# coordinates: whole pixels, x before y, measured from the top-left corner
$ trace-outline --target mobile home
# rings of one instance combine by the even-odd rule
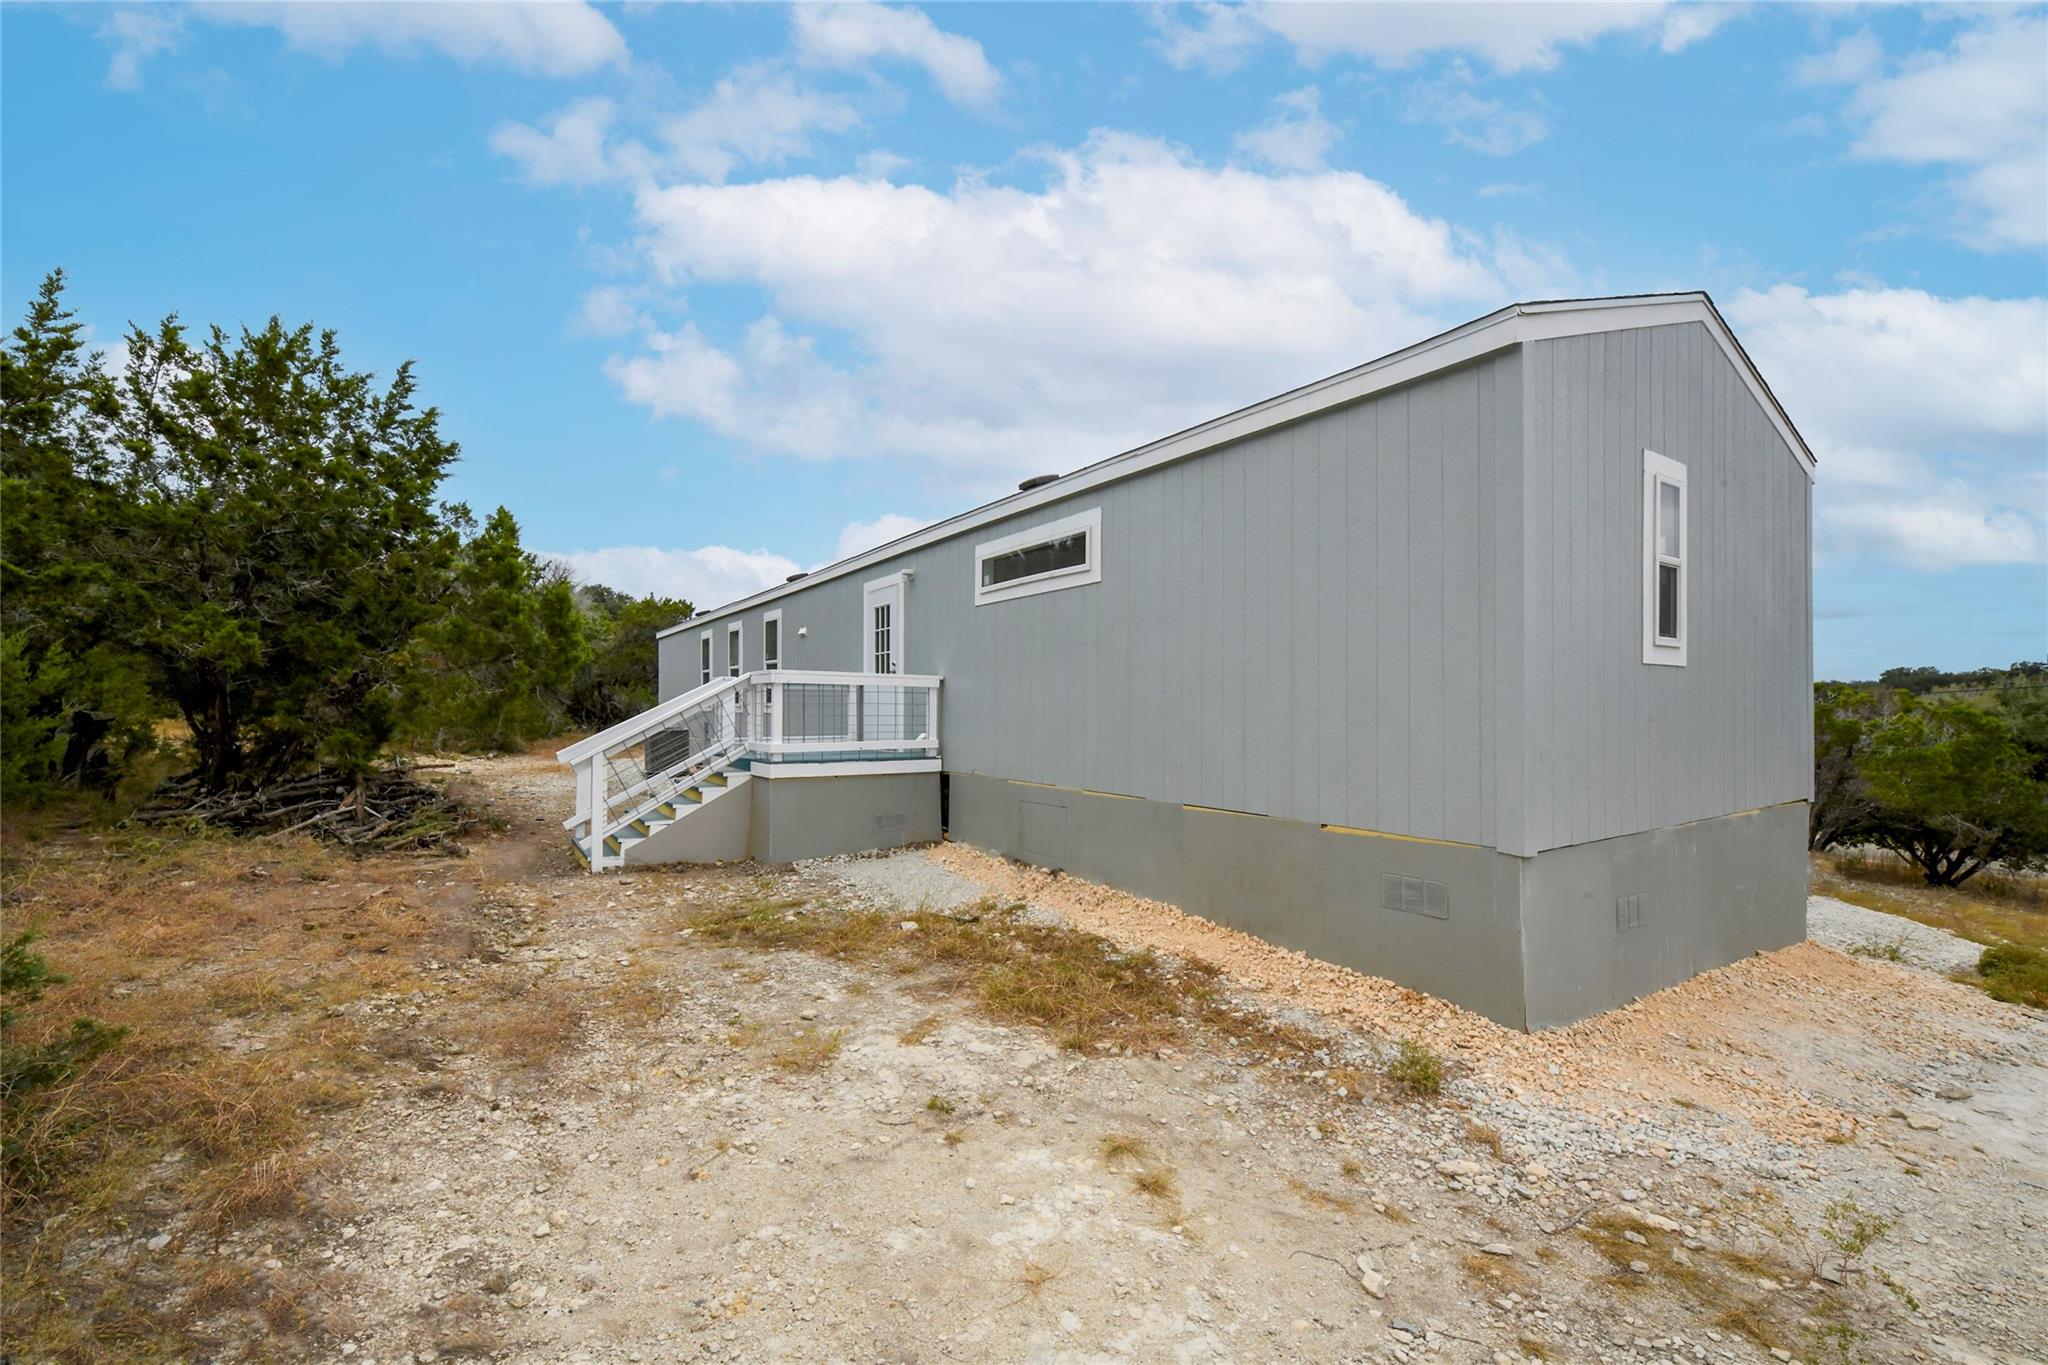
[[[580,779],[573,835],[593,866],[749,856],[775,861],[946,838],[1131,891],[1452,1000],[1517,1028],[1563,1024],[1804,933],[1806,807],[1811,785],[1811,453],[1706,294],[1680,294],[1516,304],[1372,362],[1060,476],[661,632],[660,707],[567,751]]]

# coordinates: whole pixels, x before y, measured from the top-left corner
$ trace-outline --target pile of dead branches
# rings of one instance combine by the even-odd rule
[[[421,765],[399,765],[354,778],[329,770],[276,781],[257,788],[208,792],[191,775],[164,783],[132,818],[138,822],[200,825],[242,835],[308,834],[357,849],[467,852],[455,837],[469,821],[465,812],[442,787],[416,777]]]

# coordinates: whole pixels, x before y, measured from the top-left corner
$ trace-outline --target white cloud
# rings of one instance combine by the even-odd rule
[[[1888,556],[1922,567],[2041,561],[2048,556],[2043,471],[2048,471],[2048,299],[1946,298],[1911,289],[1854,288],[1826,296],[1782,285],[1735,295],[1728,310],[1744,342],[1822,461],[1815,516],[1823,549]]]
[[[775,63],[752,63],[721,77],[701,103],[658,122],[660,152],[637,140],[612,137],[617,108],[605,97],[581,99],[552,114],[540,129],[516,122],[502,123],[490,136],[491,149],[516,162],[522,179],[535,186],[649,182],[661,170],[703,180],[721,181],[745,164],[776,165],[812,152],[814,134],[844,132],[858,126],[861,116],[846,100],[801,86]]]
[[[1432,122],[1443,128],[1448,141],[1488,155],[1504,156],[1514,154],[1543,139],[1551,131],[1548,118],[1536,108],[1517,109],[1476,93],[1474,77],[1463,61],[1453,61],[1439,77],[1411,84],[1405,93],[1402,115],[1405,122]]]
[[[1176,11],[1161,12],[1154,20],[1161,54],[1175,66],[1228,70],[1268,31],[1289,43],[1302,63],[1313,65],[1334,57],[1364,58],[1386,67],[1404,67],[1433,54],[1458,53],[1478,58],[1499,72],[1555,68],[1565,47],[1589,44],[1612,34],[1634,34],[1670,53],[1708,36],[1734,12],[1733,6],[1705,4],[1607,3],[1329,4],[1198,5],[1187,22]]]
[[[886,150],[877,148],[862,153],[855,159],[856,172],[864,178],[883,180],[890,180],[899,172],[908,168],[915,163],[912,158]]]
[[[840,534],[834,556],[835,561],[842,560],[888,543],[920,529],[928,523],[919,519],[895,513],[885,513],[871,521],[850,523]]]
[[[610,357],[605,371],[630,400],[646,405],[655,415],[691,419],[760,448],[820,460],[862,452],[846,447],[861,422],[861,402],[851,377],[818,358],[812,338],[791,336],[776,317],[763,317],[749,326],[735,351],[721,350],[690,325],[676,332],[648,331],[640,355]]]
[[[600,285],[585,292],[571,327],[573,334],[591,337],[616,337],[651,328],[652,324],[641,309],[639,291],[619,285]]]
[[[643,545],[621,545],[552,555],[566,563],[578,581],[603,584],[637,596],[656,594],[687,599],[700,610],[719,606],[780,583],[801,567],[787,557],[765,550],[744,551],[717,545],[694,549],[665,548]]]
[[[2029,249],[2048,244],[2048,81],[2043,78],[2042,54],[2048,51],[2048,16],[2004,14],[1960,32],[1948,50],[1916,53],[1885,75],[1878,46],[1867,34],[1856,35],[1794,70],[1800,79],[1854,84],[1845,112],[1858,132],[1851,152],[1860,158],[1954,168],[1949,187],[1958,208],[1952,231],[1963,241],[1984,249]]]
[[[1233,3],[1205,3],[1193,5],[1194,21],[1184,22],[1177,7],[1157,3],[1147,11],[1156,32],[1154,45],[1168,63],[1181,70],[1197,66],[1216,73],[1233,69],[1251,48],[1264,41],[1270,32],[1254,16],[1249,6]]]
[[[136,89],[141,83],[142,66],[150,57],[175,48],[184,33],[183,13],[170,7],[146,8],[123,6],[110,10],[98,29],[98,37],[113,49],[105,79],[108,86],[117,89]]]
[[[574,102],[551,116],[543,130],[513,122],[501,123],[488,138],[492,150],[518,163],[522,180],[533,186],[569,185],[582,186],[607,182],[621,175],[622,164],[606,144],[616,111],[612,100],[594,96]]]
[[[1821,549],[1844,554],[1868,554],[1897,559],[1916,568],[1936,571],[1970,565],[2048,563],[2048,538],[2044,536],[2038,496],[2035,515],[2013,507],[1986,507],[1982,489],[1951,481],[1907,497],[1853,497],[1837,499],[1823,513]]]
[[[1237,135],[1233,144],[1239,153],[1284,170],[1308,172],[1323,169],[1328,154],[1342,135],[1339,129],[1321,114],[1318,90],[1313,85],[1279,95],[1273,100],[1274,112],[1265,124]]]
[[[1883,58],[1881,46],[1872,32],[1866,28],[1845,37],[1829,49],[1803,58],[1793,67],[1793,78],[1798,83],[1808,85],[1852,85],[1876,74],[1881,67]]]
[[[1534,183],[1506,182],[1495,182],[1481,186],[1477,192],[1481,198],[1519,197],[1535,195],[1541,193],[1541,186]]]
[[[365,44],[402,57],[428,49],[470,64],[501,66],[524,72],[559,77],[585,74],[626,60],[626,44],[616,28],[592,5],[579,0],[518,3],[402,3],[367,0],[357,3],[257,3],[243,1],[202,5],[193,11],[214,22],[275,28],[292,47],[336,59]]]
[[[861,122],[857,111],[843,99],[799,86],[790,76],[765,63],[742,67],[718,81],[707,99],[686,113],[665,120],[660,128],[673,164],[694,177],[721,181],[741,164],[776,164],[811,153],[813,133],[845,132]]]
[[[1239,167],[1209,168],[1170,145],[1107,133],[1072,151],[1046,153],[1049,175],[1038,190],[964,180],[947,191],[854,178],[790,177],[738,185],[675,185],[637,195],[640,245],[657,280],[671,287],[734,283],[762,289],[770,310],[733,342],[688,329],[650,333],[639,354],[615,357],[608,370],[627,396],[661,414],[693,419],[764,449],[817,458],[901,455],[932,462],[974,489],[993,491],[1026,474],[1075,467],[1231,407],[1378,355],[1503,300],[1505,288],[1490,248],[1414,211],[1388,187],[1354,172],[1266,175]],[[1533,258],[1517,243],[1516,265]]]
[[[860,66],[885,57],[921,66],[951,101],[980,107],[996,100],[1003,82],[977,41],[939,29],[925,13],[912,7],[891,7],[863,0],[844,3],[795,5],[792,14],[797,58],[806,65],[843,68]]]

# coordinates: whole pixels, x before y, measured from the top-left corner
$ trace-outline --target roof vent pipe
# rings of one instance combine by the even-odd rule
[[[1024,479],[1018,486],[1018,492],[1027,492],[1057,481],[1060,476],[1052,474],[1046,474]]]

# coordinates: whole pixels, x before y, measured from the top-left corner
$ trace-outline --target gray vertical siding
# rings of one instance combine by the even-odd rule
[[[948,770],[1491,847],[1520,855],[1805,797],[1810,783],[1809,481],[1703,326],[1692,324],[1531,343],[977,529],[780,598],[787,668],[859,669],[862,581],[913,568],[906,597],[907,671],[944,675],[942,744]],[[1641,450],[1646,445],[1689,466],[1691,661],[1682,669],[1641,664]],[[973,545],[1099,505],[1103,522],[1102,583],[974,607]],[[722,664],[725,615],[660,641],[662,696],[696,686],[698,632],[712,628]],[[762,608],[744,612],[746,668],[761,666]]]
[[[1499,472],[1520,463],[1520,356],[1513,350],[982,528],[782,598],[786,667],[857,669],[862,581],[914,568],[907,595],[908,671],[944,675],[942,736],[946,766],[954,771],[1492,846],[1500,715],[1495,691],[1502,661],[1492,597],[1503,577],[1494,530],[1515,516],[1496,504],[1519,485]],[[973,606],[973,545],[1099,505],[1103,514],[1102,583],[979,607]],[[719,616],[661,641],[663,696],[696,686],[696,635],[708,626],[721,645],[728,617]],[[762,610],[744,612],[746,665],[760,666]]]
[[[1570,845],[1807,798],[1811,783],[1809,479],[1703,325],[1688,324],[1531,343],[1524,348],[1528,463],[1524,522],[1531,590],[1524,596],[1528,683],[1526,810],[1520,853]],[[1647,446],[1688,468],[1688,663],[1681,668],[1642,664],[1642,450]]]

